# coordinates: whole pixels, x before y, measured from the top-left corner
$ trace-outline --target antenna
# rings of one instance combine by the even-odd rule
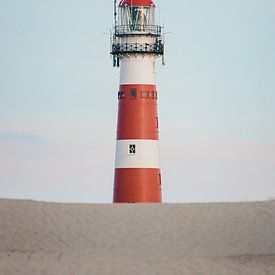
[[[166,61],[166,55],[165,46],[164,46],[163,50],[162,61],[162,65],[165,65]],[[165,45],[165,38],[165,34],[163,34],[163,45]]]
[[[161,9],[159,5],[158,10],[158,24],[160,24],[161,20]]]
[[[114,14],[115,26],[117,26],[117,0],[114,0]]]

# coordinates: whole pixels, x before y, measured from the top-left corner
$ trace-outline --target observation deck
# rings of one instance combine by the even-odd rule
[[[117,43],[112,44],[112,49],[111,54],[117,56],[123,54],[150,54],[163,55],[164,47],[164,46],[161,40],[158,40],[154,43]]]

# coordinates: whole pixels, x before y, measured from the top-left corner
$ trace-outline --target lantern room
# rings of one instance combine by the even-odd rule
[[[160,35],[161,29],[159,26],[156,26],[155,19],[155,4],[150,0],[122,0],[118,7],[118,20],[116,28],[116,34],[120,35],[131,34],[141,34]]]

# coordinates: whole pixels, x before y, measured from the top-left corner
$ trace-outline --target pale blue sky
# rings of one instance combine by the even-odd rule
[[[112,202],[113,171],[117,108],[118,70],[113,68],[109,53],[110,47],[108,33],[113,22],[112,1],[70,0],[0,0],[0,198],[22,198],[55,201],[84,202]],[[164,202],[231,201],[261,200],[275,198],[275,0],[241,0],[221,1],[215,0],[169,1],[159,0],[161,22],[165,25],[167,48],[167,64],[163,68],[158,61],[158,81],[162,175]]]

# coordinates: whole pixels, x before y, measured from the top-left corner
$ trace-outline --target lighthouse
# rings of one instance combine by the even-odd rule
[[[162,203],[162,186],[160,165],[159,158],[159,121],[157,109],[158,93],[156,86],[156,59],[164,56],[164,45],[162,32],[162,28],[156,24],[155,13],[156,7],[153,1],[149,0],[123,0],[118,4],[114,1],[115,24],[111,39],[111,53],[113,57],[113,67],[120,67],[120,80],[118,94],[118,114],[115,166],[113,203]]]

